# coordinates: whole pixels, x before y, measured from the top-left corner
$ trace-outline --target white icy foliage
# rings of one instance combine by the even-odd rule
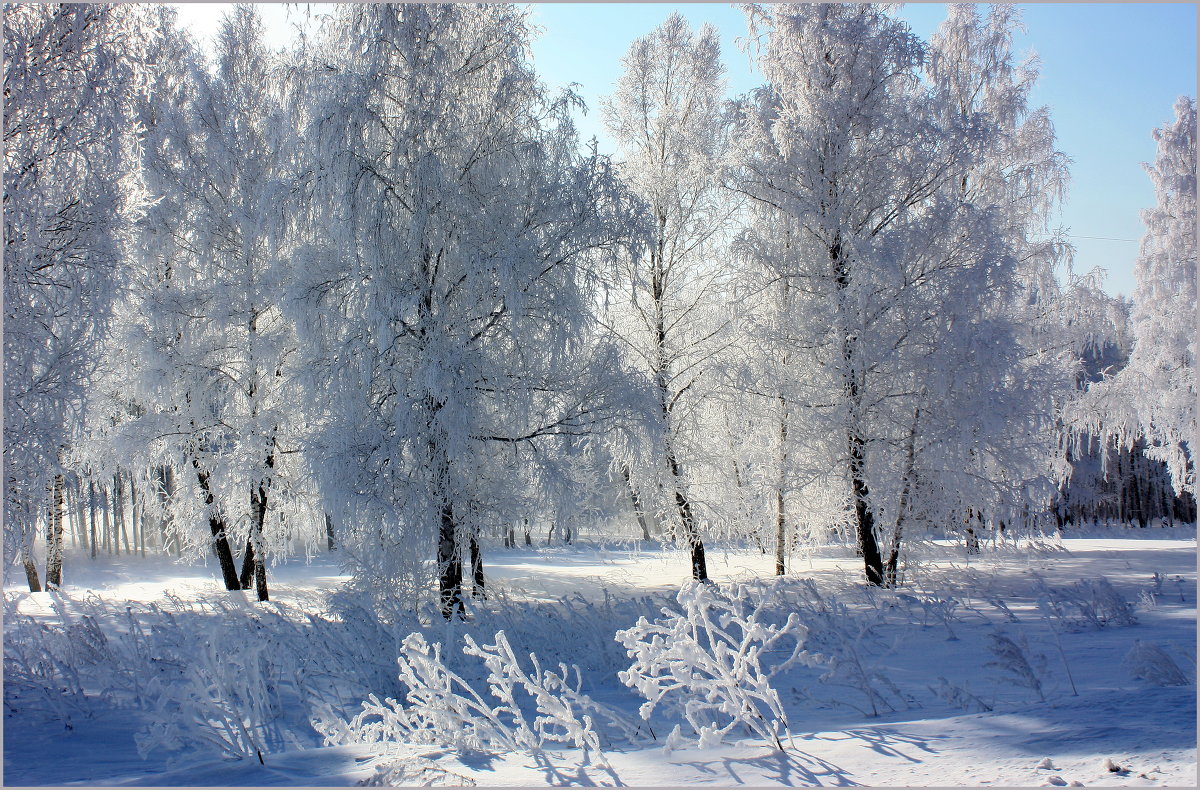
[[[549,96],[527,61],[529,29],[525,13],[507,5],[368,5],[339,7],[306,62],[311,83],[296,91],[299,98],[316,97],[303,115],[312,167],[304,188],[311,196],[307,243],[296,257],[296,315],[306,356],[306,409],[311,424],[314,471],[356,574],[382,592],[426,589],[430,555],[436,546],[445,597],[464,538],[526,514],[528,467],[553,457],[536,449],[564,437],[584,437],[610,418],[605,378],[618,368],[606,350],[587,340],[595,266],[602,265],[623,234],[626,200],[603,157],[579,155],[569,116],[573,95]]]
[[[373,693],[362,705],[362,710],[348,722],[326,715],[325,720],[314,723],[329,744],[406,742],[443,745],[462,750],[479,750],[490,749],[517,750],[521,748],[518,735],[465,680],[445,666],[440,643],[429,644],[421,633],[412,633],[403,640],[398,660],[400,680],[409,688],[404,703],[388,698],[381,701]]]
[[[293,235],[288,196],[296,141],[277,89],[281,66],[264,46],[262,21],[251,5],[239,6],[221,21],[212,68],[167,12],[162,14],[163,46],[156,51],[158,95],[144,107],[146,175],[157,200],[143,222],[139,263],[123,318],[122,346],[112,351],[115,382],[138,401],[137,417],[119,428],[117,443],[129,464],[171,464],[190,515],[172,523],[207,534],[208,518],[220,514],[235,552],[252,539],[259,557],[286,549],[288,538],[298,533],[311,540],[324,523],[289,487],[296,481],[296,443],[303,426],[292,412],[297,398],[292,386],[296,343],[293,328],[280,309]],[[208,546],[210,535],[184,535],[185,543]],[[257,532],[259,518],[265,519],[263,536]]]
[[[774,408],[782,423],[785,490],[839,482],[865,550],[868,578],[878,582],[872,532],[882,539],[914,516],[945,522],[961,508],[992,503],[1015,484],[1005,472],[1021,454],[1013,448],[1013,422],[1029,404],[1018,366],[1020,350],[1010,317],[989,307],[1012,298],[1019,250],[1012,237],[1009,194],[964,195],[964,175],[980,164],[993,140],[1005,135],[985,108],[971,107],[948,113],[945,92],[919,76],[925,50],[904,24],[876,6],[823,4],[749,7],[750,23],[760,36],[758,62],[769,84],[741,103],[740,146],[731,173],[736,186],[754,200],[753,220],[740,245],[748,267],[744,288],[767,297],[756,327],[762,369],[779,385]]]
[[[991,643],[989,648],[995,659],[984,664],[985,668],[992,668],[1001,673],[998,677],[1019,686],[1029,688],[1037,694],[1039,701],[1045,701],[1042,681],[1045,664],[1044,656],[1033,654],[1024,633],[1016,641],[1003,633],[997,632],[990,634]]]
[[[1197,435],[1196,344],[1197,273],[1196,244],[1196,110],[1193,98],[1180,97],[1175,106],[1175,119],[1153,133],[1158,145],[1154,165],[1144,165],[1156,189],[1157,206],[1142,213],[1146,229],[1134,273],[1136,281],[1131,317],[1134,345],[1129,362],[1116,376],[1090,389],[1079,406],[1081,420],[1090,432],[1111,436],[1130,447],[1140,438],[1146,439],[1146,456],[1166,463],[1176,493],[1195,493],[1194,443]]]
[[[823,659],[803,649],[807,630],[793,612],[781,626],[763,621],[773,608],[770,590],[742,585],[721,586],[692,581],[682,587],[677,597],[681,611],[662,609],[663,617],[651,622],[642,616],[634,627],[616,632],[616,637],[635,662],[617,676],[647,700],[639,707],[642,718],[648,720],[660,705],[673,717],[682,717],[696,735],[701,749],[718,744],[735,728],[742,727],[783,749],[782,739],[790,736],[781,700],[770,680],[795,663],[817,666]],[[670,747],[679,744],[678,726],[667,743]],[[764,664],[764,657],[777,653],[784,659]]]
[[[1191,684],[1192,680],[1167,652],[1157,644],[1134,640],[1133,644],[1123,660],[1123,664],[1132,677],[1143,680],[1155,686],[1186,686]]]
[[[622,452],[646,510],[684,541],[699,531],[696,494],[704,495],[696,483],[727,473],[713,466],[703,425],[704,412],[713,408],[716,371],[729,340],[727,243],[737,202],[718,180],[719,164],[727,148],[730,125],[725,106],[725,83],[716,30],[710,25],[693,32],[680,14],[674,13],[649,34],[633,42],[623,60],[624,69],[613,95],[604,101],[604,118],[618,146],[619,172],[645,207],[645,225],[628,228],[630,233],[644,233],[644,244],[619,261],[601,319],[616,337],[632,372],[644,379],[648,413],[658,429],[640,437],[648,446],[640,453]]]
[[[531,673],[523,669],[503,631],[499,631],[493,645],[480,645],[469,635],[464,636],[463,654],[480,658],[489,672],[486,682],[497,703],[493,708],[467,681],[447,667],[439,643],[429,644],[419,632],[405,637],[398,660],[401,681],[409,688],[403,703],[370,695],[358,714],[347,723],[327,712],[314,724],[330,744],[430,744],[472,751],[523,751],[536,755],[544,748],[558,744],[573,746],[583,752],[584,765],[607,766],[592,716],[601,716],[629,737],[637,735],[636,728],[619,715],[579,692],[581,681],[578,668],[560,664],[558,672],[543,670],[535,654],[530,653]],[[536,715],[525,713],[531,702]],[[572,673],[576,682],[568,682]]]
[[[139,174],[136,102],[147,86],[145,51],[153,37],[145,9],[130,5],[14,4],[4,9],[4,381],[5,565],[17,550],[28,550],[48,481],[63,470],[67,451],[78,438],[81,411],[98,363],[99,350],[124,281],[121,262],[131,248],[134,224],[148,201]]]
[[[1031,107],[1030,95],[1038,78],[1038,61],[1032,56],[1016,62],[1012,36],[1022,28],[1018,6],[991,4],[984,15],[975,4],[954,4],[930,43],[924,73],[936,95],[941,122],[969,134],[973,149],[942,188],[953,199],[989,210],[992,232],[1011,260],[1002,283],[976,283],[989,293],[975,308],[980,318],[961,317],[993,328],[980,337],[984,345],[965,348],[966,356],[942,361],[950,366],[959,435],[943,437],[967,449],[967,462],[950,464],[939,477],[960,492],[960,507],[983,511],[991,522],[1019,520],[1023,510],[1048,504],[1056,479],[1064,473],[1058,411],[1075,386],[1082,355],[1098,343],[1108,304],[1091,277],[1077,277],[1070,268],[1070,247],[1048,222],[1067,187],[1069,158],[1057,150],[1048,107]]]
[[[504,633],[496,632],[494,645],[478,645],[472,637],[465,635],[464,654],[482,659],[489,672],[487,679],[491,694],[502,703],[495,710],[510,717],[515,724],[523,747],[534,748],[553,743],[569,744],[584,751],[585,759],[595,758],[603,765],[604,759],[600,749],[599,736],[593,726],[593,718],[587,711],[608,713],[578,691],[582,684],[578,668],[559,663],[558,673],[542,669],[536,655],[530,652],[531,673],[523,670]],[[531,721],[522,711],[518,696],[522,692],[532,698],[537,714]],[[628,725],[616,714],[608,714],[608,718],[628,729]],[[569,682],[573,670],[575,683]]]
[[[147,724],[135,736],[138,753],[144,760],[158,751],[173,752],[197,746],[220,756],[265,761],[272,721],[280,714],[270,686],[270,664],[266,655],[269,645],[247,634],[226,630],[226,623],[220,623],[191,638],[186,662],[182,664],[182,678],[151,676],[143,679],[147,710],[142,711]]]

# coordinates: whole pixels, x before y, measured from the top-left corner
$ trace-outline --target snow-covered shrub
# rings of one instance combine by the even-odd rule
[[[598,764],[604,763],[598,734],[593,725],[593,714],[602,717],[630,740],[640,733],[636,725],[581,692],[582,679],[578,669],[560,663],[558,673],[542,669],[536,654],[529,654],[533,672],[528,673],[523,670],[503,631],[495,634],[495,644],[480,646],[467,634],[463,653],[481,658],[490,673],[487,679],[491,694],[502,703],[495,711],[510,718],[521,741],[534,748],[539,748],[548,743],[570,744],[599,759]],[[531,722],[524,714],[516,696],[522,690],[533,702],[537,714]],[[573,673],[575,677],[574,685],[568,680]]]
[[[1033,655],[1023,634],[1016,641],[1001,633],[990,634],[991,641],[990,650],[996,659],[986,663],[985,667],[997,669],[1004,673],[1001,677],[1016,685],[1028,688],[1036,692],[1040,701],[1045,701],[1041,679],[1034,665],[1038,664],[1040,669],[1045,660]]]
[[[1138,622],[1132,605],[1103,577],[1095,579],[1084,579],[1065,587],[1051,587],[1038,577],[1034,590],[1038,597],[1038,605],[1045,616],[1054,620],[1066,631],[1097,630],[1110,626],[1131,626]]]
[[[1191,680],[1165,650],[1156,644],[1135,640],[1132,647],[1125,657],[1123,663],[1131,676],[1157,686],[1185,686],[1191,684]]]
[[[313,724],[325,736],[326,744],[404,742],[440,745],[461,750],[519,750],[524,745],[510,726],[504,723],[480,695],[464,680],[446,666],[441,654],[442,646],[438,643],[429,644],[422,634],[414,632],[404,639],[398,659],[399,678],[408,688],[404,704],[388,697],[382,701],[372,693],[362,705],[362,710],[343,727],[327,721]]]
[[[786,714],[770,679],[796,662],[815,665],[821,660],[803,649],[807,629],[793,612],[782,626],[764,622],[766,610],[779,606],[771,588],[691,582],[682,588],[676,599],[682,610],[662,609],[663,617],[652,622],[641,617],[634,627],[617,632],[616,639],[624,646],[635,663],[618,675],[622,682],[638,691],[646,700],[639,712],[646,721],[660,704],[672,715],[683,718],[697,735],[701,748],[718,743],[738,725],[782,748],[781,735],[788,735]],[[762,657],[775,651],[787,658],[764,668]]]
[[[155,676],[148,679],[145,694],[150,706],[144,713],[146,725],[136,736],[139,755],[144,759],[156,751],[179,752],[199,745],[227,757],[256,759],[261,762],[275,740],[273,723],[279,710],[272,698],[266,643],[255,639],[244,629],[228,629],[226,623],[218,622],[212,627],[185,639],[181,645],[180,657],[186,656],[182,678]]]
[[[1138,593],[1137,607],[1144,610],[1151,610],[1157,608],[1158,604],[1158,600],[1154,591],[1147,589],[1143,589]]]
[[[4,639],[4,693],[6,706],[11,709],[19,706],[32,708],[62,723],[66,729],[73,729],[73,719],[87,713],[87,696],[81,671],[80,652],[91,652],[96,646],[85,643],[79,644],[72,638],[68,627],[43,623],[31,617],[9,613],[5,615],[6,625]]]
[[[918,597],[919,602],[927,614],[932,616],[941,622],[947,633],[947,641],[957,641],[958,637],[953,628],[953,623],[956,619],[956,612],[960,604],[957,598],[947,593],[937,593]]]
[[[502,631],[517,655],[536,654],[543,665],[577,664],[587,685],[589,678],[610,677],[628,665],[625,652],[613,639],[614,631],[636,621],[640,615],[655,613],[670,598],[661,595],[626,598],[604,593],[603,598],[589,599],[577,593],[547,600],[513,595],[504,586],[490,586],[487,600],[465,599],[466,621],[446,623],[437,611],[419,612],[384,605],[359,590],[344,590],[329,597],[329,613],[312,618],[313,637],[328,653],[342,680],[352,675],[353,687],[342,690],[363,699],[370,692],[382,697],[402,698],[406,689],[397,677],[395,659],[407,634],[418,632],[443,645],[442,659],[476,689],[484,690],[486,670],[475,660],[466,660],[459,650],[465,633],[480,641],[488,640],[498,631]],[[621,733],[606,728],[606,735],[619,738]]]
[[[223,756],[259,759],[271,751],[300,742],[297,733],[287,731],[284,713],[304,706],[305,660],[322,661],[324,654],[309,655],[308,643],[279,606],[247,608],[240,599],[219,597],[208,602],[184,601],[169,593],[162,602],[106,602],[91,594],[74,599],[60,592],[51,601],[52,621],[8,613],[5,636],[6,700],[10,706],[34,693],[40,708],[70,724],[73,717],[89,714],[95,704],[126,710],[142,726],[136,738],[141,756],[168,751],[172,760],[202,752]]]
[[[70,730],[74,718],[90,715],[94,706],[136,704],[147,678],[157,670],[147,647],[148,636],[130,606],[119,612],[91,593],[75,599],[61,591],[48,596],[51,613],[49,620],[18,613],[15,598],[6,601],[4,645],[5,700],[7,705],[27,704],[31,696],[39,701],[34,707],[44,715],[61,721]],[[125,633],[115,629],[109,635],[102,624],[113,621],[124,624]]]
[[[557,743],[570,744],[585,751],[585,759],[604,765],[598,734],[593,724],[593,714],[602,717],[631,737],[636,734],[636,727],[579,691],[581,680],[578,668],[560,665],[558,673],[543,670],[535,654],[530,654],[533,672],[525,672],[503,632],[496,632],[494,645],[479,645],[469,634],[464,636],[464,654],[482,659],[489,673],[486,681],[492,696],[500,702],[493,708],[465,679],[447,667],[440,643],[430,644],[421,633],[413,633],[404,639],[398,662],[400,679],[408,689],[404,702],[370,695],[358,714],[346,723],[326,709],[313,724],[329,744],[364,743],[377,744],[400,743],[430,744],[466,751],[524,751],[536,754],[545,746]],[[574,686],[566,680],[573,673],[576,679]]]
[[[1156,571],[1152,575],[1152,582],[1150,588],[1147,592],[1155,599],[1163,595],[1163,585],[1164,577],[1160,572]]]
[[[1013,623],[1019,622],[1017,615],[1012,611],[1004,600],[998,595],[987,593],[984,597],[987,602],[994,608],[1001,613],[1006,622]]]
[[[1078,591],[1078,608],[1086,621],[1099,629],[1109,625],[1128,626],[1136,625],[1138,621],[1131,606],[1103,576],[1096,579],[1083,579],[1076,583],[1075,587]]]
[[[1178,575],[1169,578],[1156,570],[1152,575],[1150,585],[1142,589],[1138,596],[1138,604],[1141,609],[1153,609],[1158,605],[1159,601],[1165,598],[1167,594],[1164,585],[1168,580],[1174,585],[1180,603],[1186,603],[1185,588],[1185,581],[1183,577]]]
[[[969,690],[964,682],[962,686],[950,682],[944,676],[938,676],[938,687],[929,687],[932,693],[952,706],[967,712],[989,712],[994,709]]]

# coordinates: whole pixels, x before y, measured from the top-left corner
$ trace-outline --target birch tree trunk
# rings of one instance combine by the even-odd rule
[[[57,589],[62,585],[64,478],[62,474],[58,474],[53,477],[49,518],[47,526],[47,561],[46,584],[47,589]]]
[[[788,460],[787,447],[787,400],[782,394],[778,397],[781,411],[779,426],[779,478],[776,493],[776,523],[775,574],[779,576],[785,575],[786,544],[787,536],[785,502],[785,490],[787,479],[786,469]]]
[[[639,494],[633,484],[630,469],[627,464],[623,464],[621,471],[632,506],[635,516],[642,531],[642,539],[646,541],[652,540],[647,521],[644,512]]]
[[[214,504],[215,498],[210,488],[208,474],[204,472],[198,460],[193,458],[192,463],[197,475],[199,484],[204,495],[204,499],[208,514],[213,549],[220,566],[223,580],[227,590],[241,590],[241,585],[227,538],[225,520]]]
[[[905,465],[902,478],[902,487],[897,507],[897,517],[890,544],[884,570],[885,585],[894,589],[897,585],[897,569],[904,524],[909,510],[915,471],[915,442],[921,409],[917,409],[914,414],[913,424],[908,436],[905,448]]]
[[[21,555],[22,561],[25,571],[30,592],[40,592],[42,589],[39,580],[38,572],[35,564],[33,560],[32,552],[27,543],[23,543],[21,549]]]
[[[439,590],[442,616],[448,620],[457,615],[461,620],[466,616],[462,596],[462,564],[457,545],[456,526],[452,504],[444,501],[441,509],[437,558],[439,573]]]
[[[75,475],[72,488],[72,501],[74,505],[73,520],[74,531],[85,552],[91,553],[91,544],[88,538],[87,526],[86,509],[83,493],[83,482],[81,476]]]
[[[98,549],[97,520],[97,501],[96,490],[94,481],[89,476],[88,485],[88,504],[90,535],[90,557],[94,560],[97,556]]]

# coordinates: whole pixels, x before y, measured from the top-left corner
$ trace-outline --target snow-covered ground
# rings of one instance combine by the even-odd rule
[[[632,662],[612,634],[671,607],[688,569],[685,553],[644,543],[488,550],[489,596],[466,625],[451,626],[398,605],[389,617],[368,616],[363,598],[340,590],[346,580],[328,556],[272,569],[272,602],[260,606],[239,593],[218,592],[214,568],[139,557],[99,563],[69,556],[63,593],[29,595],[9,580],[5,618],[4,782],[8,785],[99,785],[334,786],[360,783],[518,785],[797,785],[972,786],[1113,785],[1194,786],[1196,778],[1196,546],[1194,529],[1116,530],[1056,541],[985,547],[983,554],[968,557],[959,544],[931,541],[916,548],[901,592],[869,591],[857,582],[859,561],[839,545],[792,557],[791,574],[765,595],[775,624],[795,612],[809,629],[805,647],[841,662],[791,668],[771,680],[789,722],[784,752],[735,728],[725,742],[700,748],[684,722],[683,742],[665,746],[674,720],[660,707],[649,721],[656,737],[603,737],[603,758],[574,748],[490,749],[404,743],[324,745],[310,722],[324,715],[348,720],[368,694],[404,696],[394,671],[400,638],[417,629],[431,642],[460,646],[466,633],[482,644],[504,629],[518,656],[535,650],[546,668],[563,661],[580,665],[583,693],[632,720],[644,700],[615,677]],[[221,724],[217,700],[230,700],[262,748],[264,759],[231,758],[196,728],[195,715]],[[770,579],[774,559],[750,548],[709,547],[710,574],[720,585]],[[1128,659],[1136,643],[1144,656],[1156,646],[1191,682],[1184,687],[1151,683],[1154,667]],[[255,676],[279,698],[238,697],[247,645],[263,645]],[[449,647],[446,663],[487,698],[486,669]],[[314,699],[329,705],[326,715],[315,711]]]

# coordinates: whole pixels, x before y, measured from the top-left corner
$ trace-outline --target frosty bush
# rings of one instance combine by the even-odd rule
[[[416,757],[393,760],[378,768],[372,776],[358,782],[355,786],[412,786],[429,787],[433,786],[462,787],[476,786],[476,782],[470,777],[446,769],[432,761]]]
[[[15,613],[15,607],[10,606],[5,614],[6,626],[3,663],[5,702],[10,709],[18,705],[45,712],[51,718],[61,721],[66,729],[72,729],[74,717],[87,714],[87,691],[83,672],[105,646],[105,638],[92,621],[85,620],[78,624],[51,625],[39,622],[33,618]]]
[[[966,684],[960,685],[952,683],[943,676],[938,676],[938,687],[929,687],[931,693],[953,706],[967,712],[989,712],[994,709],[969,690]]]
[[[206,746],[213,751],[227,757],[256,759],[263,764],[277,710],[270,690],[266,643],[244,639],[246,634],[226,629],[220,623],[190,639],[180,654],[189,657],[182,665],[184,672],[181,680],[158,676],[150,677],[145,694],[152,706],[146,712],[146,726],[136,737],[139,755],[144,758],[158,749],[174,752],[196,745]]]
[[[60,593],[51,603],[58,625],[11,613],[6,617],[5,649],[6,699],[10,707],[35,695],[40,707],[68,725],[98,705],[127,710],[140,726],[136,739],[142,758],[165,751],[172,762],[198,754],[257,759],[284,746],[297,745],[311,733],[301,713],[314,695],[330,695],[335,689],[311,687],[319,674],[312,668],[328,659],[323,647],[329,635],[299,628],[288,611],[276,604],[248,609],[239,598],[202,603],[184,601],[168,593],[165,602],[105,602],[93,595],[75,599]]]
[[[996,659],[985,664],[989,668],[995,668],[1005,673],[1002,677],[1016,685],[1028,688],[1036,692],[1040,701],[1045,701],[1041,679],[1034,665],[1045,663],[1040,658],[1032,655],[1027,642],[1023,634],[1017,642],[1003,634],[993,632],[990,636],[992,643],[989,647]]]
[[[1165,650],[1155,644],[1135,640],[1132,647],[1124,659],[1124,665],[1132,677],[1143,680],[1155,686],[1185,686],[1191,684],[1191,680]]]
[[[464,635],[464,654],[480,658],[489,671],[487,682],[491,694],[500,704],[494,708],[465,680],[446,666],[439,643],[429,644],[421,633],[411,633],[403,642],[398,662],[401,680],[408,689],[404,703],[370,695],[359,713],[347,723],[326,712],[314,725],[324,736],[327,744],[364,743],[417,743],[449,747],[465,751],[524,751],[535,754],[548,744],[570,744],[584,751],[585,761],[605,765],[592,715],[600,716],[629,736],[636,735],[636,727],[579,691],[581,679],[577,668],[559,664],[559,673],[543,670],[535,654],[530,654],[533,672],[524,671],[502,630],[495,635],[495,644],[481,646],[469,635]],[[566,680],[573,673],[577,679],[574,686]],[[531,706],[536,715],[526,714]]]
[[[958,637],[953,628],[953,623],[957,620],[956,612],[960,604],[957,598],[945,593],[935,593],[927,595],[922,595],[918,599],[925,612],[927,617],[931,615],[942,623],[947,633],[947,641],[957,641]]]
[[[1051,587],[1039,578],[1036,582],[1035,591],[1038,596],[1038,605],[1044,615],[1058,622],[1064,631],[1077,631],[1104,628],[1108,626],[1131,626],[1138,622],[1133,608],[1103,576],[1096,579],[1082,579],[1068,587]]]
[[[491,601],[474,613],[474,622],[448,628],[445,641],[476,633],[467,662],[456,652],[458,676],[445,676],[441,655],[420,655],[435,650],[404,639],[422,627],[418,613],[383,610],[370,606],[367,596],[340,592],[323,611],[315,602],[301,607],[274,602],[247,607],[240,594],[193,602],[170,595],[158,602],[110,602],[91,596],[72,598],[60,593],[50,600],[55,621],[21,615],[12,599],[5,616],[5,701],[10,711],[36,711],[69,727],[101,705],[126,710],[135,723],[143,756],[166,753],[170,761],[215,756],[257,759],[281,748],[308,745],[320,736],[311,729],[315,710],[327,729],[348,728],[344,712],[370,696],[376,711],[393,710],[379,699],[401,698],[415,687],[430,695],[431,716],[440,710],[441,720],[423,723],[407,718],[411,705],[396,706],[406,725],[454,733],[464,719],[486,720],[480,711],[462,707],[467,699],[489,713],[498,706],[486,690],[488,673],[498,673],[527,725],[526,739],[535,743],[576,743],[605,746],[614,739],[639,740],[646,728],[591,700],[582,690],[583,674],[572,665],[541,663],[541,647],[558,656],[596,645],[602,631],[608,644],[586,659],[610,676],[624,665],[611,633],[652,606],[647,600],[591,602],[576,598],[541,603],[525,618],[517,601]],[[518,639],[501,633],[494,644],[483,644],[480,629],[500,623],[518,625],[519,639],[539,650],[518,666]],[[502,711],[492,732],[478,733],[480,742],[520,744],[521,726]],[[398,675],[394,658],[399,652],[409,660],[404,677]],[[478,689],[485,699],[476,700],[467,689]],[[553,638],[547,638],[547,622],[553,623]]]
[[[420,633],[412,633],[403,641],[398,662],[401,680],[408,688],[405,705],[391,698],[381,701],[372,693],[362,705],[362,710],[347,723],[329,717],[313,723],[328,744],[405,742],[442,745],[465,751],[491,749],[516,750],[521,747],[516,735],[466,681],[445,666],[439,643],[429,644]]]
[[[660,704],[676,717],[681,716],[698,736],[700,747],[717,744],[738,725],[782,748],[781,734],[787,735],[787,719],[777,693],[770,681],[775,675],[796,662],[818,665],[820,658],[803,650],[807,629],[793,612],[782,626],[765,624],[764,613],[773,604],[770,592],[740,584],[728,586],[692,582],[682,587],[676,599],[683,611],[662,610],[663,618],[650,622],[641,617],[634,627],[617,632],[616,639],[625,646],[634,663],[618,677],[648,700],[639,709],[646,721]],[[776,651],[787,654],[786,659],[770,668],[763,667],[762,657]]]
[[[580,691],[582,680],[578,667],[559,663],[557,673],[543,670],[535,653],[528,654],[533,672],[527,673],[523,670],[504,632],[496,632],[494,645],[479,645],[467,634],[463,653],[481,658],[490,673],[487,680],[491,692],[502,704],[496,711],[512,718],[521,739],[539,747],[547,743],[570,743],[588,753],[600,754],[599,736],[593,726],[593,715],[600,717],[627,739],[634,739],[641,733],[637,725],[605,706],[600,705]],[[517,698],[517,692],[522,692],[531,699],[538,715],[530,722],[523,714]],[[574,684],[568,679],[574,674]]]

